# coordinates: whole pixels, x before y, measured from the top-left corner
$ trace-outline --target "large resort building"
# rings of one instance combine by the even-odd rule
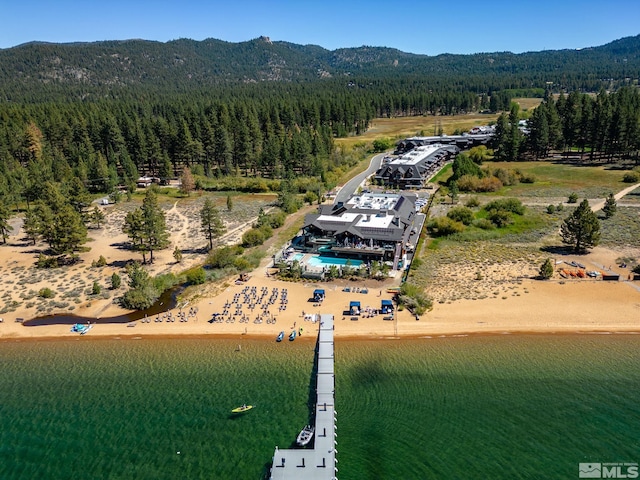
[[[426,145],[417,147],[401,156],[392,160],[385,162],[375,174],[376,183],[403,189],[420,188],[425,186],[429,179],[439,171],[445,163],[459,153],[459,148],[452,145],[437,145]]]
[[[395,153],[399,157],[392,159],[388,156],[374,176],[377,184],[403,189],[421,188],[449,161],[462,151],[478,145],[486,145],[494,135],[493,127],[474,127],[471,132],[463,135],[422,137],[411,137],[401,141],[397,144]]]
[[[342,196],[331,205],[320,205],[317,213],[307,215],[301,234],[294,239],[289,247],[274,255],[274,265],[285,263],[292,265],[297,261],[301,270],[300,275],[307,278],[324,279],[328,273],[334,276],[336,267],[344,274],[346,267],[373,270],[373,262],[382,262],[382,269],[389,267],[391,276],[408,267],[426,218],[420,211],[427,203],[428,195],[403,193],[371,193],[367,189],[363,193],[355,194],[345,201]],[[394,156],[386,155],[372,182],[380,187],[399,189],[420,189],[426,186],[433,176],[449,161],[463,149],[487,143],[493,134],[491,127],[475,127],[467,134],[454,136],[422,137],[411,137],[399,143]]]
[[[398,270],[406,253],[413,249],[424,220],[424,215],[417,212],[423,203],[416,204],[416,196],[404,194],[382,194],[366,193],[352,196],[346,203],[319,206],[319,213],[307,215],[303,229],[302,243],[306,251],[327,256],[356,259],[366,262],[375,261],[392,262],[392,270]]]
[[[467,133],[460,135],[421,136],[409,137],[399,142],[396,146],[395,154],[401,155],[418,147],[430,145],[450,146],[454,146],[461,150],[466,150],[479,145],[487,145],[491,140],[495,133],[495,127],[491,126],[478,126],[473,128]]]

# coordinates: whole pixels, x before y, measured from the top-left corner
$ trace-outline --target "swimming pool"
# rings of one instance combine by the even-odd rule
[[[307,261],[307,265],[314,267],[327,267],[331,265],[341,266],[345,266],[349,261],[349,266],[357,268],[362,265],[363,261],[359,260],[340,258],[324,256],[311,256]]]
[[[296,253],[291,259],[293,263],[293,261],[297,261],[299,262],[303,259],[304,255],[304,253]]]

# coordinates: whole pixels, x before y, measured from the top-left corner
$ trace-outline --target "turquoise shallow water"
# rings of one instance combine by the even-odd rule
[[[332,265],[335,265],[339,267],[346,266],[348,262],[349,265],[355,268],[359,267],[363,264],[362,260],[353,259],[349,259],[318,255],[312,256],[306,261],[310,266],[317,267],[328,267]]]
[[[636,403],[640,385],[640,336],[604,335],[528,336],[524,335],[425,339],[336,342],[336,402],[338,414],[339,479],[567,479],[578,478],[578,462],[638,462],[640,458],[640,409]],[[284,344],[244,338],[237,353],[238,341],[215,339],[98,340],[81,338],[70,341],[0,342],[0,479],[134,479],[258,479],[264,475],[275,446],[288,447],[307,420],[314,342],[309,339]],[[235,418],[229,410],[245,402],[257,405],[252,411]]]

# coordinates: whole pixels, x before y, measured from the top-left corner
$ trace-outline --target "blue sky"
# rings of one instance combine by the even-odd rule
[[[397,2],[376,0],[318,0],[311,2],[304,0],[185,0],[180,2],[164,0],[101,0],[0,0],[0,49],[31,41],[61,42],[136,39],[164,41],[180,38],[202,39],[215,38],[232,42],[245,41],[263,35],[272,39],[301,44],[316,44],[328,49],[366,45],[393,47],[406,52],[427,54],[511,51],[516,53],[549,49],[578,48],[602,45],[616,39],[640,34],[640,0],[613,0],[609,3],[595,0],[546,0],[442,1],[436,2],[409,0]]]

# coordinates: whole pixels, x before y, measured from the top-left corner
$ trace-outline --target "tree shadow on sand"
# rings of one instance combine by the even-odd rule
[[[588,251],[576,252],[572,247],[564,245],[561,246],[553,245],[551,246],[547,246],[541,247],[541,251],[549,254],[558,255],[584,255],[588,253]]]

